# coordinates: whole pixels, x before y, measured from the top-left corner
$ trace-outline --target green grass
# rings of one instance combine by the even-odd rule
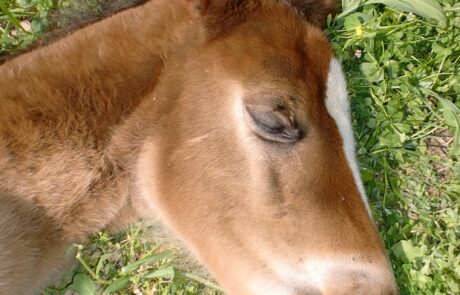
[[[219,287],[213,282],[206,279],[199,274],[188,271],[193,265],[182,263],[182,254],[178,249],[171,247],[169,243],[162,241],[154,242],[150,234],[151,226],[142,223],[138,223],[131,226],[125,231],[117,235],[110,235],[105,232],[101,232],[94,236],[87,245],[75,245],[69,249],[69,255],[75,255],[77,262],[72,270],[66,273],[59,283],[45,290],[44,295],[52,295],[63,294],[67,291],[73,291],[81,295],[98,294],[205,294],[213,295],[219,293]]]
[[[49,26],[49,14],[52,9],[56,7],[57,2],[53,2],[52,0],[0,0],[0,56],[26,48],[36,41],[38,36],[46,32]]]
[[[403,6],[365,5],[358,0],[343,0],[344,6],[349,13],[331,20],[327,31],[338,56],[343,62],[348,82],[361,172],[372,207],[372,211],[389,253],[402,294],[460,294],[460,167],[459,163],[460,149],[460,4],[453,0],[440,1],[444,12],[440,14],[431,8],[417,9]],[[55,286],[46,290],[43,294],[63,294],[68,290],[78,291],[81,295],[101,293],[108,288],[119,294],[218,294],[212,283],[189,271],[181,264],[179,251],[153,241],[145,231],[143,226],[134,225],[125,232],[113,237],[103,232],[93,237],[88,245],[77,247],[76,266]],[[26,47],[48,28],[49,12],[63,3],[46,0],[0,0],[4,8],[0,14],[0,54],[7,54]],[[21,24],[31,23],[30,29],[21,30]],[[407,0],[408,3],[430,3],[422,0]]]
[[[371,5],[363,6],[356,12],[337,20],[330,26],[329,34],[337,54],[343,61],[348,77],[355,131],[358,142],[358,155],[362,175],[372,207],[372,211],[389,252],[402,294],[460,294],[460,220],[459,216],[460,188],[460,167],[458,163],[460,152],[460,4],[453,1],[442,1],[447,23],[443,26],[434,21],[420,18],[413,14],[400,12],[388,7]]]

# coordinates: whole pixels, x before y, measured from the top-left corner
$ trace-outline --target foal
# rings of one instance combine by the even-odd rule
[[[189,248],[229,294],[398,294],[392,271],[371,217],[355,160],[345,81],[341,70],[321,29],[332,6],[332,0],[152,0],[140,6],[123,11],[74,32],[53,43],[7,60],[0,68],[0,294],[36,294],[62,266],[67,246],[105,228],[119,228],[139,217],[157,217]]]

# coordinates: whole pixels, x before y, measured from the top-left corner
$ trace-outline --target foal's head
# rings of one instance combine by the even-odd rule
[[[210,0],[202,2],[190,27],[190,47],[181,49],[182,54],[169,57],[165,75],[156,91],[158,123],[152,131],[151,138],[144,147],[139,167],[144,194],[161,217],[190,248],[230,294],[396,294],[397,290],[389,263],[369,213],[355,158],[345,81],[341,70],[321,29],[332,1],[306,1]]]

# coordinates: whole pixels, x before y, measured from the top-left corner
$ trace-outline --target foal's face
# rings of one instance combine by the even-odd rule
[[[331,49],[322,32],[291,11],[277,4],[258,8],[241,22],[223,32],[219,32],[189,58],[184,66],[180,91],[169,91],[177,96],[173,107],[169,108],[154,139],[144,149],[142,172],[147,195],[163,220],[182,238],[229,293],[234,294],[397,294],[393,276],[377,233],[371,220],[355,161],[344,78],[340,66],[332,56]]]

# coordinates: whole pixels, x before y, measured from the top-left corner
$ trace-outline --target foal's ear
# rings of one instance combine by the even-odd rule
[[[323,28],[326,26],[327,16],[335,11],[336,0],[287,0],[287,2],[298,10],[308,21],[312,23],[318,27]]]
[[[212,36],[222,33],[229,29],[233,26],[245,20],[249,13],[250,13],[260,6],[260,0],[200,0],[200,11],[205,20],[206,25]]]

